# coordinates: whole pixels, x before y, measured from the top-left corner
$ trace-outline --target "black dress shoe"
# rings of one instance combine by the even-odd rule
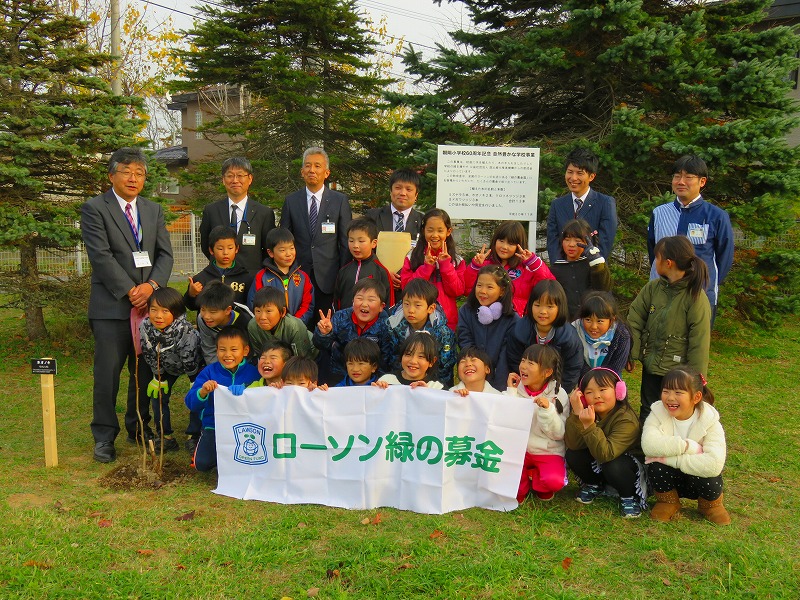
[[[136,435],[139,439],[130,435],[128,435],[127,440],[128,444],[134,445],[141,444],[142,442],[141,436]],[[144,437],[145,440],[150,440],[154,439],[154,434],[150,431],[146,431]]]
[[[102,441],[95,444],[94,453],[94,460],[103,463],[109,463],[116,460],[116,451],[113,442],[107,441]]]

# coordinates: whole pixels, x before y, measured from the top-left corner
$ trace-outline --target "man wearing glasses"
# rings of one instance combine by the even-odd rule
[[[262,262],[267,255],[265,244],[266,236],[275,226],[275,214],[273,209],[256,202],[248,197],[248,191],[253,181],[253,171],[250,161],[242,157],[232,157],[222,162],[222,181],[227,193],[227,198],[209,204],[204,207],[200,228],[201,248],[206,257],[211,259],[209,244],[209,235],[214,226],[227,225],[236,230],[239,249],[236,258],[237,263],[245,267],[252,277],[262,268]]]
[[[712,307],[712,327],[716,311],[719,285],[726,277],[732,265],[734,250],[733,232],[728,212],[708,202],[701,196],[701,189],[706,185],[708,178],[708,168],[703,159],[694,155],[684,155],[673,164],[672,189],[676,196],[673,202],[660,205],[653,210],[648,227],[648,249],[651,266],[650,279],[656,278],[654,249],[659,240],[665,237],[680,235],[687,236],[694,246],[695,252],[708,266],[709,282],[706,291]]]

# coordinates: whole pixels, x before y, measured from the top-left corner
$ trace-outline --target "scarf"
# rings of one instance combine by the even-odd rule
[[[601,366],[605,357],[608,353],[608,349],[612,341],[615,334],[617,325],[616,320],[614,323],[604,335],[596,339],[591,337],[585,330],[581,321],[579,319],[578,324],[579,331],[582,335],[580,337],[583,348],[585,362],[592,368]]]

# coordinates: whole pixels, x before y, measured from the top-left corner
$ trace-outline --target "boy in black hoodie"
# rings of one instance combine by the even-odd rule
[[[196,298],[208,283],[212,281],[220,281],[231,288],[235,295],[234,304],[245,305],[247,291],[251,284],[253,278],[244,266],[236,263],[236,256],[239,250],[235,229],[229,226],[220,225],[212,229],[209,235],[209,250],[211,254],[210,263],[205,269],[193,277],[189,277],[189,285],[184,297],[184,302],[189,310],[198,310]]]
[[[390,272],[380,263],[374,253],[377,246],[378,231],[377,226],[371,219],[361,218],[352,221],[348,228],[348,246],[353,260],[347,263],[339,270],[333,293],[333,306],[335,310],[347,309],[353,306],[354,286],[360,279],[371,278],[377,280],[384,286],[386,292],[382,300],[386,306],[394,306],[394,292]]]

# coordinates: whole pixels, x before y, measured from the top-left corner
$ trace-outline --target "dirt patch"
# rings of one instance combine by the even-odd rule
[[[48,505],[51,503],[50,499],[40,495],[29,493],[16,493],[8,496],[7,501],[10,507],[15,509],[30,508],[40,508]]]
[[[121,464],[105,475],[99,478],[98,482],[102,486],[116,491],[144,489],[158,489],[166,485],[177,484],[182,482],[193,474],[194,470],[184,462],[165,460],[162,470],[159,474],[150,468],[142,469],[141,462],[137,460],[125,464]]]

